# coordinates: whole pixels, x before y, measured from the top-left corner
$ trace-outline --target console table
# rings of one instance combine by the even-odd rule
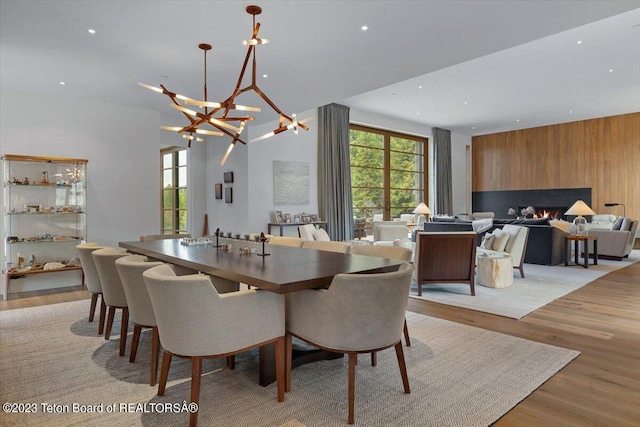
[[[584,242],[584,252],[583,254],[584,258],[584,262],[583,267],[588,269],[589,249],[588,241],[593,241],[593,258],[594,260],[593,265],[597,265],[598,261],[598,253],[597,236],[593,235],[569,235],[565,237],[565,266],[568,266],[570,257],[569,248],[569,242],[574,241],[575,264],[579,266],[579,242]]]
[[[319,226],[323,228],[327,231],[327,221],[315,221],[317,222],[297,223],[268,223],[268,234],[272,234],[272,227],[279,227],[279,236],[283,236],[284,227],[289,227],[293,226],[297,227],[301,225],[311,224]]]

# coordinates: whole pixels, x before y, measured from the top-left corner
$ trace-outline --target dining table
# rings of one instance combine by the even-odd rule
[[[119,246],[130,252],[143,255],[210,275],[220,277],[279,294],[328,287],[336,275],[342,273],[378,273],[396,271],[403,261],[382,258],[268,244],[238,239],[218,238],[214,237],[209,239],[167,239],[147,241],[132,241],[120,242]],[[275,381],[275,346],[271,344],[260,348],[260,374],[259,383],[265,386]],[[341,354],[330,353],[320,350],[296,351],[292,359],[292,367],[315,361],[341,357]]]

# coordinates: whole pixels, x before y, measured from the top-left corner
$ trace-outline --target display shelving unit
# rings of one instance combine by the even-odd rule
[[[39,274],[81,270],[81,266],[68,266],[69,261],[76,256],[75,246],[86,241],[87,222],[86,217],[86,170],[88,161],[84,159],[60,158],[17,155],[4,155],[2,159],[3,173],[3,215],[2,290],[3,300],[7,299],[9,284],[11,279],[29,278]]]

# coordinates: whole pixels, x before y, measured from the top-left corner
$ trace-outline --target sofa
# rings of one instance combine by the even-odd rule
[[[545,265],[558,265],[564,263],[564,244],[565,236],[570,234],[559,227],[552,226],[548,219],[493,219],[493,226],[485,232],[491,232],[497,228],[502,228],[507,224],[526,226],[529,230],[528,241],[524,261],[525,263]],[[429,222],[424,224],[424,231],[435,232],[468,231],[473,231],[472,221],[459,219],[444,220]],[[483,233],[478,234],[478,245],[480,245],[482,240]]]
[[[392,245],[395,240],[409,237],[408,234],[407,222],[403,221],[373,221],[373,240],[374,244]]]

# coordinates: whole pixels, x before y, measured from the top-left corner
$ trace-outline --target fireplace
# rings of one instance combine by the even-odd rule
[[[541,218],[549,211],[549,217],[570,220],[574,217],[568,218],[563,214],[578,200],[582,200],[590,206],[592,199],[591,188],[573,188],[569,189],[516,190],[472,192],[472,212],[495,212],[495,218],[515,218],[507,213],[510,208],[517,209],[517,215],[521,216],[520,212],[524,208],[531,206],[536,210],[535,214]],[[534,217],[529,214],[529,218]]]
[[[532,215],[527,215],[527,218],[538,218],[561,219],[566,219],[565,213],[569,208],[569,206],[533,206],[536,212]],[[517,212],[522,212],[522,209],[526,208],[526,206],[519,206]]]

